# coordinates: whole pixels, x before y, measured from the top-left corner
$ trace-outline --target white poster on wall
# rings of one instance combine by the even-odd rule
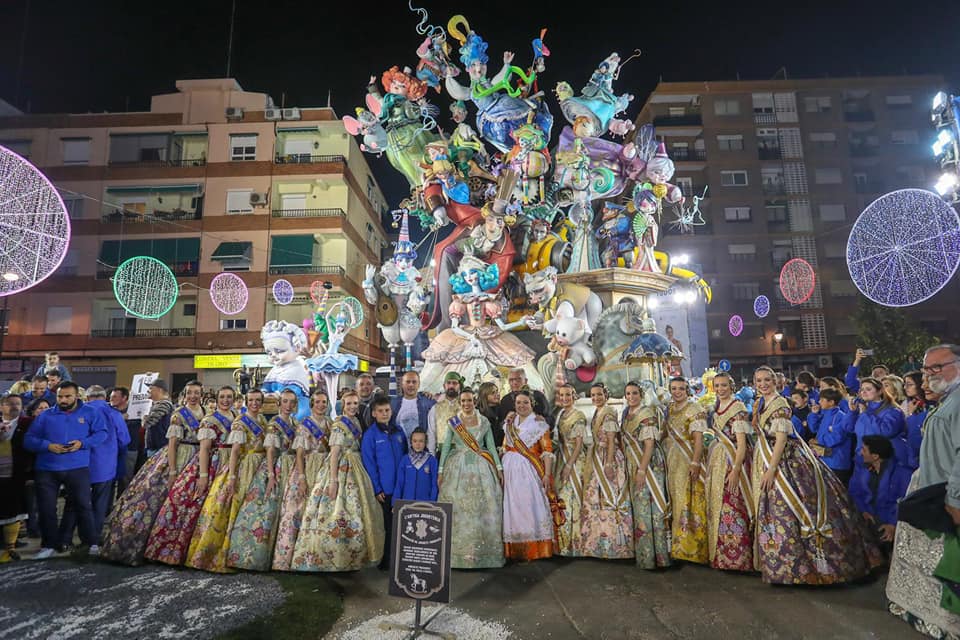
[[[655,308],[650,309],[650,314],[655,322],[657,333],[665,337],[684,354],[684,359],[672,366],[669,374],[673,375],[692,376],[692,369],[690,360],[691,354],[690,349],[691,343],[688,319],[688,307],[683,304],[674,304],[671,295],[661,294],[657,296],[657,303]]]
[[[152,401],[149,394],[149,385],[156,380],[159,374],[155,372],[149,372],[141,374],[135,374],[131,383],[127,414],[128,419],[139,419],[148,414],[152,405]]]

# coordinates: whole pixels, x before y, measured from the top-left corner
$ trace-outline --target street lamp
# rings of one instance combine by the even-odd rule
[[[784,349],[782,343],[785,337],[782,329],[778,329],[773,335],[773,340],[777,348],[781,351]]]

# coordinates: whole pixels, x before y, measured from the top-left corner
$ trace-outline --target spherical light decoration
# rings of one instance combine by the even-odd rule
[[[119,266],[112,279],[115,298],[130,315],[146,319],[157,319],[169,312],[179,296],[179,285],[175,276],[168,266],[153,257],[139,256],[127,260]]]
[[[282,305],[287,305],[291,303],[294,297],[294,289],[292,284],[285,279],[278,279],[274,284],[272,290],[273,297],[276,303]]]
[[[242,278],[231,272],[223,272],[212,279],[210,286],[210,295],[213,305],[222,313],[226,315],[236,315],[245,309],[249,296],[248,289]]]
[[[754,301],[753,308],[755,315],[759,318],[764,318],[769,314],[770,308],[770,300],[764,295],[759,295]]]
[[[903,189],[883,195],[865,208],[852,227],[847,243],[846,258],[849,272],[855,285],[864,296],[881,305],[895,307],[915,305],[933,296],[951,280],[960,265],[960,219],[953,207],[931,192],[919,189]]]
[[[732,315],[729,320],[728,325],[728,329],[731,335],[735,337],[740,336],[744,328],[744,323],[743,318],[739,315]]]
[[[800,258],[794,258],[786,263],[781,270],[779,278],[779,288],[784,298],[793,305],[798,305],[807,301],[813,293],[815,286],[815,273],[813,267],[806,261]]]
[[[0,254],[0,297],[28,290],[48,277],[59,267],[67,252],[71,234],[69,215],[57,190],[44,175],[28,161],[0,145],[0,234],[3,238]]]

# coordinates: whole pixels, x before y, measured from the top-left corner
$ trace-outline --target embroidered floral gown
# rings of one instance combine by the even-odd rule
[[[637,565],[645,569],[670,566],[671,536],[669,495],[666,489],[666,474],[665,457],[660,442],[660,422],[657,409],[650,407],[642,407],[631,413],[628,408],[623,411],[621,422],[621,432],[626,460],[634,529],[633,534],[634,551]],[[644,483],[642,487],[637,484],[636,479],[643,460],[645,444],[651,441],[654,447],[651,458],[644,474]]]
[[[264,440],[264,453],[248,456],[244,462],[244,466],[252,466],[258,458],[257,467],[247,487],[231,533],[227,562],[228,567],[257,571],[270,571],[282,495],[292,465],[289,450],[299,425],[292,416],[285,418],[278,415],[268,423]],[[273,449],[275,458],[271,469],[267,449]],[[272,492],[268,492],[270,480],[276,477]]]
[[[564,502],[566,522],[557,528],[557,541],[559,554],[565,556],[582,556],[581,531],[581,510],[583,499],[583,488],[585,469],[588,463],[589,445],[590,440],[585,417],[582,411],[572,408],[562,410],[557,418],[556,425],[560,442],[559,459],[556,465],[554,480],[558,497]],[[564,467],[572,464],[572,470],[566,483],[561,482],[561,473]],[[577,460],[572,459],[577,437],[582,441],[581,449]]]
[[[451,567],[460,569],[501,567],[505,564],[503,538],[503,492],[496,472],[502,469],[489,421],[476,411],[479,423],[473,427],[463,426],[471,437],[478,450],[473,449],[454,428],[448,429],[442,447],[441,463],[438,470],[443,478],[437,501],[453,503],[451,551]],[[480,454],[486,452],[490,460]]]
[[[358,420],[352,419],[348,425],[345,418],[338,418],[333,424],[329,440],[330,447],[341,447],[337,470],[339,491],[334,499],[327,497],[326,492],[330,477],[330,463],[322,465],[307,501],[290,568],[295,571],[342,571],[357,570],[379,563],[382,557],[385,534],[382,509],[374,494],[371,481],[363,466],[360,454],[361,431]]]
[[[170,489],[167,450],[163,449],[148,459],[116,502],[104,526],[100,556],[108,560],[135,566],[143,563],[145,550],[158,513],[166,500]],[[198,445],[196,434],[182,433],[186,437],[178,442],[176,454],[177,471],[181,471],[196,454]],[[177,407],[172,414],[167,433],[168,439],[173,434],[181,434],[179,410],[185,407]]]
[[[679,408],[672,402],[668,410],[666,447],[667,485],[672,507],[672,558],[707,565],[709,558],[705,486],[705,474],[702,460],[696,461],[701,463],[699,477],[691,483],[689,472],[694,450],[694,432],[702,434],[708,430],[706,415],[701,407],[691,400]]]
[[[631,558],[635,556],[633,538],[633,518],[630,501],[630,489],[627,482],[627,469],[619,438],[620,427],[614,410],[606,406],[596,412],[591,422],[592,443],[584,469],[584,495],[581,516],[582,556],[610,559]],[[604,474],[604,463],[607,458],[607,436],[610,432],[614,434],[613,481]]]
[[[865,523],[861,515],[852,505],[845,488],[801,439],[794,437],[790,406],[784,397],[778,396],[770,401],[762,400],[755,408],[755,428],[758,433],[752,471],[754,499],[757,503],[755,533],[755,566],[767,583],[823,585],[846,582],[863,577],[880,561],[879,550],[864,539]],[[773,487],[765,491],[761,489],[761,480],[772,458],[777,433],[790,434],[782,455]]]
[[[300,528],[307,497],[312,489],[321,466],[327,462],[328,442],[331,426],[328,418],[320,418],[310,415],[301,422],[294,440],[290,448],[295,457],[298,451],[302,451],[304,456],[304,474],[297,470],[295,458],[284,489],[272,566],[273,570],[290,570],[293,554]]]
[[[710,446],[707,456],[707,481],[706,485],[709,550],[711,567],[724,570],[753,571],[753,500],[751,482],[752,447],[747,442],[747,453],[740,471],[740,478],[736,489],[732,492],[727,489],[726,479],[732,468],[736,458],[737,434],[749,435],[753,433],[746,407],[738,400],[731,400],[728,404],[719,407],[713,417],[713,428],[716,438]]]
[[[548,497],[543,487],[542,480],[546,462],[554,457],[549,425],[532,414],[521,422],[519,416],[514,417],[514,424],[506,426],[502,463],[504,478],[503,524],[505,555],[507,559],[525,561],[551,557],[554,553],[555,541],[554,522]]]
[[[254,419],[246,412],[233,422],[221,455],[222,461],[202,507],[187,553],[186,566],[213,572],[224,573],[232,571],[227,566],[227,554],[229,549],[231,532],[248,486],[257,465],[245,464],[248,458],[260,460],[263,453],[263,444],[267,425],[261,414]],[[236,492],[230,496],[229,459],[233,445],[239,445]]]
[[[183,564],[201,509],[223,458],[222,453],[234,414],[230,411],[223,413],[217,411],[199,421],[195,435],[190,433],[191,429],[177,426],[180,430],[175,436],[181,440],[193,438],[198,442],[197,452],[178,475],[156,519],[147,547],[145,557],[150,560],[176,565]],[[207,473],[207,491],[198,496],[196,491],[200,470],[200,441],[211,440]],[[172,423],[171,431],[175,430]]]

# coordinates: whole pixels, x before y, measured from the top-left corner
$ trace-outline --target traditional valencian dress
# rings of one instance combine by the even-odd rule
[[[555,470],[554,480],[558,497],[564,502],[565,522],[557,528],[557,539],[559,554],[565,556],[582,556],[581,543],[581,508],[583,500],[583,487],[585,468],[587,464],[589,449],[588,444],[590,440],[585,415],[580,411],[571,407],[561,410],[556,421],[556,427],[560,438],[559,458]],[[572,467],[567,483],[561,482],[561,473],[565,467]],[[572,459],[578,437],[582,444],[577,459]]]
[[[231,531],[227,562],[228,567],[257,571],[270,571],[282,495],[291,466],[291,457],[288,452],[299,426],[292,416],[288,418],[278,415],[268,423],[264,440],[264,454],[255,453],[247,457],[241,470],[241,478],[253,464],[257,467],[246,487],[240,508]],[[275,455],[272,467],[266,450],[272,449]],[[272,478],[276,479],[272,492],[267,491]]]
[[[267,425],[262,415],[252,418],[249,413],[243,413],[233,423],[221,452],[222,460],[203,506],[190,542],[185,565],[191,567],[219,573],[229,572],[227,561],[231,532],[248,486],[257,466],[243,464],[255,451],[262,456],[264,439]],[[230,478],[229,459],[233,445],[239,445],[239,460],[237,470],[237,488],[233,496],[229,496]]]
[[[544,463],[554,457],[549,424],[531,414],[520,423],[520,416],[515,416],[513,422],[505,425],[503,465],[504,481],[503,524],[505,555],[508,559],[526,561],[550,557],[554,554],[555,539],[554,520],[549,499],[543,487],[542,480],[546,472]]]
[[[177,477],[156,519],[145,553],[147,559],[177,566],[183,563],[203,504],[219,466],[224,461],[217,445],[225,441],[234,417],[230,410],[223,414],[218,410],[196,422],[196,415],[183,412],[185,408],[180,408],[183,425],[171,423],[170,432],[181,441],[195,439],[198,443],[197,452]],[[213,441],[207,472],[208,481],[207,491],[197,496],[196,489],[200,471],[200,442],[205,440]]]
[[[718,406],[713,418],[712,427],[717,439],[710,446],[707,456],[707,478],[706,489],[710,563],[714,568],[726,570],[753,571],[753,528],[754,506],[750,471],[753,453],[748,441],[747,453],[740,471],[737,489],[731,492],[727,488],[726,480],[736,458],[737,444],[737,434],[749,435],[753,433],[746,407],[738,400],[732,400],[724,406]]]
[[[298,472],[295,460],[284,489],[272,566],[273,570],[289,570],[301,524],[306,501],[320,470],[322,465],[326,464],[329,451],[328,442],[331,426],[329,418],[310,415],[301,422],[290,449],[295,454],[302,450],[304,457],[304,473]]]
[[[166,500],[170,489],[167,450],[163,449],[147,460],[117,501],[106,522],[100,556],[106,559],[130,565],[142,564],[147,544],[158,513]],[[177,473],[181,472],[188,463],[197,454],[198,444],[196,430],[184,425],[187,421],[183,415],[189,415],[198,421],[203,418],[203,410],[196,414],[186,407],[182,406],[173,411],[166,437],[184,436],[178,443],[176,454]]]
[[[628,406],[621,416],[621,432],[626,460],[634,527],[633,536],[636,565],[646,569],[670,566],[671,536],[670,518],[671,510],[669,494],[666,490],[666,473],[665,458],[660,442],[660,418],[658,410],[653,407],[640,407],[632,413]],[[643,488],[637,485],[636,479],[642,464],[645,447],[651,441],[654,448],[648,465],[645,470]]]
[[[475,426],[466,427],[459,417],[454,419],[443,443],[439,474],[443,475],[437,501],[453,503],[453,528],[451,544],[451,567],[460,569],[501,567],[505,564],[503,538],[503,492],[496,472],[502,470],[490,425],[485,417],[475,411],[478,422]]]
[[[321,467],[306,504],[300,530],[295,547],[291,567],[295,571],[340,571],[357,570],[379,563],[382,557],[385,537],[382,509],[374,494],[372,483],[363,466],[360,454],[361,429],[358,420],[342,416],[333,422],[329,440],[330,447],[340,447],[340,456],[337,470],[338,490],[336,497],[332,499],[325,494],[330,480],[329,462]]]
[[[852,507],[846,490],[837,478],[816,456],[802,439],[795,437],[788,401],[779,395],[771,400],[762,397],[755,409],[754,428],[758,434],[752,469],[753,490],[756,503],[755,564],[766,583],[825,585],[855,580],[866,575],[874,564],[879,562],[879,550],[864,540],[865,523],[860,513]],[[777,433],[790,434],[779,463],[773,488],[763,491],[760,482],[772,459]]]
[[[588,461],[585,467],[583,504],[581,514],[582,555],[607,559],[631,558],[635,556],[633,537],[633,518],[630,501],[630,489],[628,485],[626,461],[619,445],[620,428],[615,411],[607,405],[595,412],[591,422],[592,440]],[[607,437],[608,433],[614,433],[613,480],[608,479],[604,472],[604,464],[607,457]]]
[[[672,532],[672,558],[704,564],[709,561],[705,483],[706,478],[703,465],[700,466],[700,476],[691,483],[689,472],[691,463],[703,461],[694,461],[694,432],[702,434],[708,430],[707,417],[701,406],[692,401],[687,401],[681,407],[671,402],[667,416],[667,438],[666,443],[667,485],[672,506],[673,523]]]

